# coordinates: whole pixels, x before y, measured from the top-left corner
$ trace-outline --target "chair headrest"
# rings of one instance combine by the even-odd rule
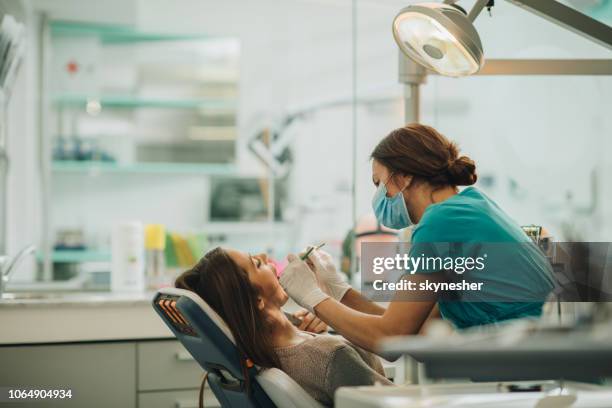
[[[170,287],[167,288],[163,288],[158,291],[159,294],[188,298],[198,305],[202,310],[213,322],[228,338],[234,345],[236,342],[231,331],[223,319],[198,295],[192,291]]]
[[[236,346],[236,342],[228,326],[218,314],[201,298],[194,292],[176,288],[161,288],[153,298],[153,306],[177,338],[205,370],[224,369],[234,377],[243,381],[245,374],[243,370],[244,358]]]

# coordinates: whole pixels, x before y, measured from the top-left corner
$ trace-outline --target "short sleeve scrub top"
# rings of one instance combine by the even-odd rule
[[[443,202],[430,205],[413,231],[410,252],[411,257],[429,255],[455,259],[459,257],[484,257],[484,268],[467,271],[459,275],[454,271],[447,271],[447,276],[471,282],[483,282],[478,292],[458,294],[456,299],[439,299],[438,304],[442,317],[450,321],[458,328],[466,328],[518,318],[541,316],[543,303],[554,286],[552,269],[545,255],[524,232],[496,203],[475,187],[468,187]],[[414,271],[419,274],[428,271]]]

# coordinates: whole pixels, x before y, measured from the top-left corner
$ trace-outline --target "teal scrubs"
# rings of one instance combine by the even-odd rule
[[[552,269],[545,256],[523,231],[496,203],[475,187],[467,187],[459,193],[441,202],[428,206],[412,235],[410,256],[436,256],[456,258],[469,256],[474,257],[486,255],[485,266],[482,270],[473,269],[460,275],[453,272],[446,273],[458,281],[483,282],[482,290],[459,293],[458,300],[442,300],[438,302],[441,315],[459,328],[463,328],[494,323],[509,319],[541,316],[544,301],[553,288]],[[415,273],[435,272],[419,270]]]

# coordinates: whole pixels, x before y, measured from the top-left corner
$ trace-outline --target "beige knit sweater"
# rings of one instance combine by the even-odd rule
[[[374,355],[350,343],[342,337],[325,334],[319,335],[308,333],[312,337],[294,346],[275,348],[281,364],[281,368],[314,398],[324,405],[333,407],[334,395],[335,390],[342,386],[350,386],[371,385],[378,383],[388,385],[393,385],[384,375],[384,371],[380,359]]]

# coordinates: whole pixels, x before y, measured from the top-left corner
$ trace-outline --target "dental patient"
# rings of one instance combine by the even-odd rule
[[[279,368],[289,375],[315,399],[327,406],[333,405],[334,392],[338,387],[345,386],[372,385],[376,383],[393,384],[385,377],[381,362],[376,356],[357,347],[340,337],[327,334],[315,334],[300,330],[292,324],[280,308],[288,301],[288,296],[278,282],[275,266],[269,262],[266,255],[250,255],[236,250],[216,248],[206,254],[195,266],[178,277],[174,286],[193,291],[209,304],[223,319],[229,327],[241,352],[261,368]]]

